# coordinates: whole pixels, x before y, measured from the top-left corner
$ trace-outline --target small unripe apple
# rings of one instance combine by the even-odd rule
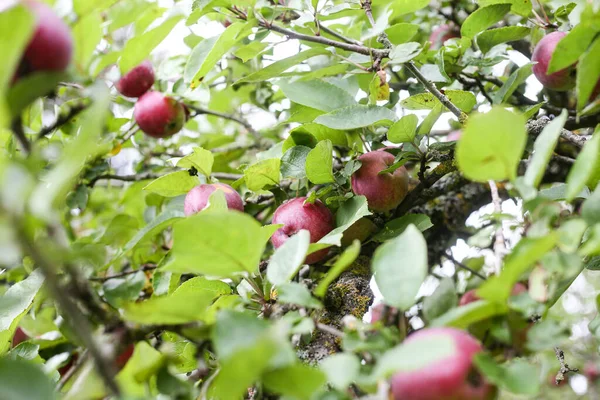
[[[58,72],[66,70],[71,61],[73,52],[73,39],[69,28],[59,16],[46,4],[33,0],[23,0],[22,4],[28,8],[33,14],[35,18],[35,30],[23,56],[18,72],[18,76],[24,76],[31,72],[48,71],[54,71]]]
[[[141,130],[148,135],[157,138],[163,138],[171,136],[181,130],[185,121],[185,111],[182,105],[176,100],[155,91],[149,91],[139,98],[134,107],[134,117]]]
[[[140,97],[144,94],[151,88],[155,81],[154,71],[150,61],[145,61],[134,68],[122,77],[115,85],[118,91],[123,95],[127,97]]]
[[[311,244],[317,242],[335,228],[335,224],[333,215],[329,209],[318,199],[313,203],[306,202],[307,197],[300,197],[288,201],[278,207],[273,216],[272,221],[273,224],[283,224],[284,226],[277,230],[270,239],[276,249],[284,244],[289,238],[298,232],[303,229],[309,231]],[[328,249],[324,249],[306,256],[305,263],[309,264],[313,264],[321,260],[326,257],[329,251]]]
[[[488,383],[485,379],[475,368],[473,364],[473,357],[483,350],[481,343],[464,331],[453,328],[430,328],[421,330],[409,336],[404,343],[414,343],[421,342],[426,346],[429,341],[434,340],[446,339],[452,344],[453,348],[452,352],[441,359],[425,365],[420,365],[409,371],[399,371],[391,377],[391,400],[483,400],[492,399],[495,394],[495,387]]]
[[[557,91],[566,91],[574,87],[575,83],[575,72],[574,65],[551,74],[547,73],[550,62],[558,44],[567,34],[563,32],[553,32],[543,37],[534,49],[531,60],[538,63],[533,66],[533,73],[541,84],[546,88]]]
[[[219,190],[224,193],[228,208],[244,212],[244,205],[241,197],[237,191],[230,186],[223,183],[216,183],[214,184],[205,184],[199,185],[190,190],[187,194],[184,201],[184,212],[186,216],[192,215],[202,210],[206,207],[213,192]]]
[[[431,49],[438,49],[442,47],[445,41],[454,38],[459,38],[460,35],[457,29],[447,24],[444,24],[433,29],[429,38],[429,40],[432,44]]]
[[[358,159],[362,164],[360,168],[352,175],[351,180],[353,192],[358,195],[364,195],[367,199],[369,208],[374,211],[383,212],[391,210],[397,207],[405,197],[408,191],[409,178],[407,170],[402,166],[391,173],[387,172],[382,174],[379,173],[386,169],[394,163],[395,156],[385,151],[371,151],[360,156]]]

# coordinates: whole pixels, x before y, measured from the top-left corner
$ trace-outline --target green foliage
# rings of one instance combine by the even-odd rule
[[[71,63],[65,70],[39,67],[30,56],[59,59],[57,50],[26,52],[40,22],[25,5],[0,5],[0,249],[0,399],[322,399],[387,398],[386,383],[396,372],[410,372],[446,363],[462,349],[443,335],[417,341],[403,340],[417,330],[439,327],[465,330],[484,346],[471,366],[499,390],[498,399],[579,398],[569,386],[549,386],[547,376],[556,376],[562,361],[583,370],[584,362],[598,363],[600,341],[596,271],[600,270],[600,116],[596,87],[600,78],[600,8],[593,2],[506,0],[283,1],[227,0],[174,1],[173,8],[155,0],[45,1],[67,25],[73,39]],[[155,69],[152,89],[185,106],[184,129],[168,138],[156,139],[139,130],[137,100],[120,96],[115,87],[119,78],[147,59]],[[559,93],[533,85],[531,51],[542,36],[555,29],[568,33],[551,58],[549,72],[570,68],[576,82],[575,90]],[[282,225],[271,224],[273,213],[286,201],[300,196],[324,204],[334,217],[333,230],[323,231],[325,215],[289,216],[294,223],[286,242],[276,248],[269,240]],[[369,203],[397,188],[377,187],[401,167],[406,168],[408,192],[398,207],[385,213],[369,212]],[[227,182],[238,194],[217,190],[207,198],[208,207],[191,217],[184,214],[185,195],[197,184]],[[386,151],[394,155],[366,183],[352,179],[363,166],[358,157],[369,151]],[[149,113],[158,128],[172,126],[172,117],[158,107]],[[327,252],[321,261],[306,266],[307,254]],[[227,208],[239,194],[245,212]]]

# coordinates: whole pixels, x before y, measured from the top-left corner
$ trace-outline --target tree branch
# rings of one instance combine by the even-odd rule
[[[89,107],[90,104],[79,103],[71,107],[69,111],[65,114],[59,116],[55,122],[51,125],[45,128],[42,128],[36,135],[37,139],[35,140],[39,140],[43,138],[71,120],[73,118]]]
[[[136,182],[146,180],[152,180],[157,179],[163,176],[158,174],[148,173],[133,175],[120,175],[110,174],[100,175],[92,178],[88,184],[89,187],[93,187],[98,181],[103,180],[114,180],[128,182]],[[218,179],[225,180],[230,180],[234,181],[242,178],[244,176],[240,174],[226,173],[216,172],[211,174],[211,177]]]
[[[496,274],[499,275],[502,267],[502,262],[504,255],[506,251],[506,246],[505,239],[503,233],[503,227],[502,220],[500,220],[500,225],[496,231],[495,236],[494,251],[496,258]],[[496,184],[493,180],[489,180],[489,184],[491,195],[495,213],[502,214],[502,201],[500,197]]]
[[[158,267],[155,265],[145,265],[140,268],[135,270],[126,271],[112,275],[101,277],[90,277],[89,279],[90,281],[99,282],[105,282],[112,279],[121,278],[130,275],[134,274],[141,271],[143,272],[155,270]]]
[[[255,130],[249,122],[241,118],[231,114],[226,114],[196,106],[185,103],[185,106],[192,110],[197,114],[194,115],[210,115],[229,120],[233,121],[245,127],[248,132],[257,140],[261,139],[261,135]]]
[[[11,128],[15,137],[21,145],[25,152],[28,154],[31,152],[31,144],[24,133],[22,121],[21,117],[19,116],[12,121]]]
[[[554,349],[556,357],[560,364],[560,368],[555,378],[555,381],[557,385],[561,383],[565,378],[565,375],[572,372],[576,372],[580,371],[576,368],[570,368],[568,364],[565,363],[564,352],[560,348],[556,347]]]

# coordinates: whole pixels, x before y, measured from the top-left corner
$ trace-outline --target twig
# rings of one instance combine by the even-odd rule
[[[16,138],[19,142],[26,153],[29,154],[31,151],[31,144],[27,138],[24,132],[21,117],[19,116],[12,121],[11,128]]]
[[[317,322],[315,322],[315,324],[316,328],[326,333],[339,337],[343,337],[345,336],[343,332],[335,328],[325,324]]]
[[[254,136],[257,140],[261,139],[261,135],[255,130],[249,122],[241,118],[231,114],[220,113],[220,112],[209,110],[204,108],[191,105],[186,103],[185,105],[191,110],[195,111],[197,113],[194,115],[199,115],[206,114],[233,121],[245,127],[248,132]]]
[[[564,352],[560,348],[554,347],[555,354],[560,364],[560,368],[555,378],[555,381],[557,385],[565,379],[565,375],[571,372],[576,372],[580,371],[576,368],[570,368],[568,364],[565,363]]]
[[[37,140],[44,138],[44,137],[68,122],[73,118],[83,111],[88,108],[90,104],[79,103],[73,106],[70,109],[66,114],[60,115],[54,123],[46,128],[42,128],[37,134]]]
[[[133,175],[122,175],[108,174],[97,176],[91,179],[87,186],[92,187],[99,181],[102,180],[114,180],[128,182],[136,182],[146,180],[152,180],[157,179],[163,176],[158,174],[148,173]],[[222,180],[230,180],[234,181],[242,178],[244,176],[240,174],[226,173],[216,172],[212,174],[211,173],[211,177]]]
[[[144,272],[154,270],[158,267],[155,265],[145,265],[140,268],[136,270],[132,270],[119,273],[116,274],[103,277],[90,277],[89,280],[91,281],[100,282],[104,282],[112,279],[121,278],[130,275],[134,274],[141,271]]]
[[[17,237],[24,252],[30,256],[46,277],[46,285],[52,295],[59,305],[70,325],[73,332],[89,351],[96,365],[96,369],[108,390],[118,398],[120,394],[120,390],[115,380],[116,372],[113,365],[107,358],[96,342],[93,336],[93,332],[89,322],[77,306],[70,298],[67,290],[61,286],[52,261],[37,247],[34,241],[30,238],[22,221],[15,218],[14,224]]]
[[[67,372],[61,377],[57,385],[57,389],[60,390],[79,369],[87,359],[89,356],[88,350],[86,348],[75,362],[71,366]]]
[[[436,88],[434,84],[427,80],[420,72],[416,66],[412,61],[408,61],[410,62],[405,63],[406,68],[416,77],[418,81],[422,83],[427,89],[431,93],[451,112],[457,117],[460,123],[464,123],[468,117],[455,105],[443,94]]]
[[[494,250],[496,258],[496,274],[499,274],[502,267],[502,262],[504,255],[506,252],[506,244],[503,232],[503,223],[500,219],[500,227],[496,230],[495,237]],[[500,197],[496,184],[493,180],[489,180],[489,185],[492,199],[495,213],[500,214],[502,213],[502,201]]]
[[[471,273],[476,276],[485,281],[487,278],[482,274],[474,270],[463,263],[457,260],[449,253],[445,253],[444,255],[447,259],[451,261],[457,266]]]
[[[364,45],[359,41],[351,38],[346,37],[332,29],[328,28],[328,27],[321,24],[320,27],[321,31],[328,33],[328,34],[337,38],[341,40],[346,43],[360,46]]]

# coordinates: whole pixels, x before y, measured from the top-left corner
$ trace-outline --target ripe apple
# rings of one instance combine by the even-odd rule
[[[289,238],[298,232],[303,229],[308,230],[310,234],[310,242],[315,243],[334,229],[335,225],[333,214],[319,199],[312,203],[308,203],[306,197],[300,197],[288,201],[282,204],[275,212],[272,219],[272,224],[284,224],[284,226],[277,230],[270,239],[276,249],[284,244]],[[321,260],[327,256],[329,249],[324,249],[306,256],[305,263],[309,264],[313,264]]]
[[[476,295],[476,289],[473,289],[466,292],[462,296],[459,301],[459,306],[463,306],[481,299]],[[516,296],[528,290],[524,284],[517,282],[513,287],[511,292],[511,296]]]
[[[409,178],[407,170],[403,167],[398,168],[392,173],[378,174],[393,164],[395,157],[388,152],[379,150],[366,153],[357,158],[362,164],[360,168],[352,175],[351,180],[353,192],[358,195],[364,195],[367,199],[369,208],[374,211],[383,212],[391,210],[397,207],[405,197],[408,191]]]
[[[237,191],[227,184],[219,183],[213,184],[205,184],[199,185],[190,190],[187,194],[184,201],[184,212],[186,216],[194,214],[202,210],[207,206],[210,196],[215,190],[219,190],[224,193],[228,208],[238,210],[244,212],[244,205],[241,197]]]
[[[26,75],[32,72],[45,71],[56,71],[58,72],[66,70],[71,61],[73,52],[73,39],[69,28],[59,16],[46,4],[33,0],[23,0],[22,4],[30,10],[35,18],[35,30],[32,37],[29,42],[22,58],[17,75],[22,76]]]
[[[122,77],[115,85],[118,91],[123,95],[127,97],[140,97],[144,94],[151,88],[155,81],[155,77],[152,65],[149,61],[145,61],[134,68]]]
[[[584,364],[583,372],[586,377],[589,381],[593,382],[597,381],[600,377],[600,370],[597,365],[597,364],[591,361],[589,361]]]
[[[385,306],[382,302],[378,304],[371,307],[371,316],[370,323],[373,324],[381,320],[383,315],[383,313]]]
[[[467,332],[453,328],[430,328],[418,331],[407,338],[404,344],[422,342],[425,347],[430,340],[445,338],[453,344],[454,350],[442,359],[425,365],[421,364],[410,371],[399,371],[391,377],[391,400],[483,400],[492,399],[495,394],[495,387],[488,383],[480,373],[474,368],[473,357],[483,350],[482,345]]]
[[[29,339],[29,336],[24,332],[22,328],[18,327],[16,328],[12,341],[12,346],[15,347],[21,343]]]
[[[444,24],[433,29],[433,30],[428,40],[432,43],[431,49],[438,49],[442,47],[445,41],[454,38],[459,38],[460,35],[457,29],[450,25]]]
[[[116,365],[119,370],[122,369],[133,354],[135,348],[134,343],[130,344],[116,357],[115,362]]]
[[[575,70],[574,65],[551,74],[547,73],[552,56],[559,42],[566,36],[566,32],[553,32],[543,37],[535,48],[531,60],[538,63],[533,66],[533,73],[543,86],[549,89],[557,91],[566,91],[574,87],[575,83]]]
[[[157,138],[165,138],[173,135],[181,130],[185,121],[185,112],[184,108],[179,102],[174,99],[155,91],[149,91],[139,98],[134,107],[134,118],[143,132],[150,136]]]

